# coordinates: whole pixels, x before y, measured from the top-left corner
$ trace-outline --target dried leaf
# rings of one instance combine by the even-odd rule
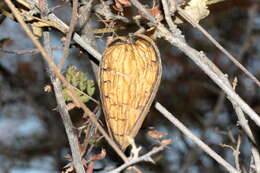
[[[166,140],[162,140],[161,143],[163,145],[168,145],[172,143],[174,141],[171,139],[164,139]]]
[[[159,51],[153,41],[148,37],[144,35],[134,35],[129,39],[121,37],[114,39],[105,51],[100,64],[100,88],[102,104],[110,134],[119,144],[123,151],[129,144],[128,136],[134,138],[138,132],[144,120],[157,91],[161,76],[161,63]]]
[[[78,107],[73,103],[68,103],[66,106],[67,110],[71,110],[75,108],[76,107]]]
[[[122,8],[126,7],[130,7],[131,6],[131,2],[130,4],[129,0],[115,0],[115,6],[114,6],[116,10],[121,12],[125,9]]]
[[[166,134],[162,133],[157,130],[149,130],[147,134],[151,137],[158,140],[159,139],[160,139],[168,135],[169,134]]]
[[[115,0],[118,2],[124,6],[124,7],[128,7],[131,6],[131,2],[130,4],[129,0]]]
[[[161,21],[163,18],[160,8],[160,6],[158,5],[154,7],[146,10],[149,12],[150,12],[151,15],[154,16],[157,21]],[[143,17],[144,17],[143,13],[141,11],[140,15]]]
[[[106,155],[106,150],[102,148],[102,149],[101,153],[95,155],[91,157],[91,161],[94,161],[103,159]]]
[[[87,169],[86,173],[93,173],[94,165],[94,163],[95,162],[91,161],[88,166]]]
[[[185,6],[184,11],[190,16],[197,22],[198,22],[202,19],[203,19],[209,15],[210,13],[210,11],[208,9],[208,3],[207,5],[208,0],[192,0],[187,4],[189,5]],[[176,18],[175,23],[183,23],[183,22],[180,18]]]

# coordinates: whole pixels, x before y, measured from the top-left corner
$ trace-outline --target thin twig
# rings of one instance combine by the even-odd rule
[[[226,168],[229,172],[235,173],[239,173],[236,169],[227,162],[219,155],[214,151],[207,145],[197,137],[194,135],[193,135],[191,131],[186,127],[166,109],[160,103],[156,102],[155,107],[155,108],[161,113],[171,122],[184,134],[188,137],[194,142],[203,150],[215,160],[221,165]]]
[[[183,17],[195,27],[203,33],[213,44],[227,56],[235,65],[239,68],[250,78],[259,86],[260,86],[260,81],[251,73],[238,61],[237,61],[235,57],[233,56],[222,46],[201,26],[198,22],[195,22],[190,15],[185,12],[182,8],[178,7],[177,8],[177,9],[180,15]]]
[[[95,58],[99,61],[101,60],[101,54],[91,46],[84,41],[85,40],[81,38],[83,37],[81,37],[76,33],[74,33],[73,36],[74,41],[78,44],[89,53]],[[55,14],[51,13],[50,15],[49,13],[48,19],[51,21],[55,22],[65,29],[66,31],[69,28],[63,21],[58,18]]]
[[[35,49],[31,49],[17,50],[12,50],[0,49],[0,53],[1,52],[9,54],[23,55],[26,54],[35,54],[39,53],[39,50],[34,48]],[[60,50],[64,49],[60,46],[56,46],[49,49],[53,50],[51,51],[56,50]]]
[[[239,134],[237,141],[237,145],[234,151],[233,150],[233,154],[235,159],[235,164],[238,171],[241,172],[239,160],[240,150],[239,152],[240,148],[241,142],[241,137]]]
[[[260,158],[258,150],[256,146],[257,145],[256,142],[255,138],[252,132],[248,123],[248,121],[245,117],[243,112],[239,106],[231,99],[229,100],[231,101],[233,108],[234,108],[239,121],[238,120],[239,125],[240,125],[247,136],[250,140],[252,147],[251,145],[251,150],[254,161],[256,172],[260,172]],[[231,85],[230,87],[232,88]],[[235,88],[234,86],[233,88]]]
[[[135,0],[130,0],[131,3],[143,14],[145,18],[146,18],[150,21],[155,25],[157,24],[157,21],[156,20],[146,9],[139,1]]]
[[[163,9],[165,16],[166,21],[169,26],[171,32],[175,32],[176,30],[176,25],[174,24],[170,14],[169,7],[170,7],[169,5],[169,1],[167,0],[160,0],[162,1]]]
[[[127,158],[117,145],[109,136],[98,122],[95,117],[95,114],[90,111],[80,99],[77,95],[73,88],[72,88],[68,82],[61,73],[58,68],[49,56],[39,41],[33,34],[30,30],[29,28],[23,20],[23,19],[20,13],[16,8],[11,1],[12,0],[5,0],[5,1],[9,7],[19,23],[20,23],[25,32],[39,50],[41,53],[44,59],[48,64],[55,74],[61,81],[64,85],[64,86],[68,88],[68,93],[71,97],[74,102],[82,108],[85,113],[84,115],[89,117],[91,121],[95,124],[100,132],[111,146],[117,153],[125,162],[128,160]]]
[[[60,70],[62,68],[65,62],[65,61],[69,55],[69,48],[71,41],[72,36],[74,31],[74,28],[77,22],[78,16],[78,0],[73,0],[72,3],[73,4],[72,7],[72,17],[71,19],[68,33],[66,34],[66,38],[64,46],[64,53],[61,59],[59,66]]]
[[[166,145],[162,145],[158,147],[153,148],[152,150],[142,156],[139,157],[135,159],[130,160],[119,167],[113,170],[108,172],[109,173],[119,173],[128,167],[137,163],[142,162],[150,162],[154,163],[154,162],[151,157],[153,155],[163,150],[164,150],[164,149],[168,144]]]

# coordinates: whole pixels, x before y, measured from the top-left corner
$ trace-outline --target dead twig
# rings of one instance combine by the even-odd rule
[[[179,7],[177,7],[178,13],[183,17],[189,22],[206,36],[213,44],[229,58],[235,65],[239,68],[250,78],[258,85],[258,88],[260,85],[260,81],[251,73],[232,55],[222,46],[202,27],[198,22],[195,22],[195,20],[181,8]]]
[[[191,139],[194,142],[204,151],[221,165],[226,168],[229,172],[235,173],[239,173],[239,171],[237,170],[231,165],[227,162],[219,155],[214,151],[207,145],[197,137],[194,135],[193,135],[191,131],[186,127],[166,109],[160,103],[156,102],[155,107],[160,113],[161,113],[185,135]]]
[[[154,162],[151,157],[153,155],[163,150],[167,147],[168,144],[162,144],[161,146],[153,148],[152,150],[142,156],[138,157],[128,161],[119,167],[113,170],[108,172],[109,173],[119,173],[130,166],[140,162],[149,162],[154,163]]]
[[[27,54],[35,54],[39,53],[39,50],[37,49],[32,49],[16,50],[9,50],[3,49],[1,50],[0,48],[0,52],[2,52],[10,54],[22,55]],[[55,46],[57,47],[53,47],[49,48],[53,51],[54,50],[62,50],[63,48],[59,46]]]
[[[69,48],[71,41],[72,36],[74,31],[74,28],[77,22],[78,16],[78,0],[73,0],[72,3],[73,4],[72,7],[72,17],[71,19],[68,33],[66,34],[66,38],[64,46],[64,53],[61,59],[59,66],[59,68],[62,68],[65,62],[65,61],[69,55]]]

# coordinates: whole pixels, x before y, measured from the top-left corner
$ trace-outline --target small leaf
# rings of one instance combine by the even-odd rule
[[[72,86],[76,88],[81,91],[76,91],[77,95],[79,96],[81,101],[86,103],[87,102],[91,99],[90,98],[94,93],[95,89],[94,82],[93,80],[89,80],[85,73],[78,71],[77,70],[75,66],[72,66],[68,68],[66,74],[66,79],[70,82]],[[71,101],[71,99],[68,95],[67,93],[67,89],[63,89],[64,99],[67,101]],[[83,94],[86,93],[88,94]]]
[[[86,95],[82,95],[80,98],[81,101],[85,103],[89,101],[90,99],[90,97]]]
[[[87,83],[87,92],[89,96],[92,96],[94,93],[95,89],[94,85],[94,81],[92,80],[88,80]]]

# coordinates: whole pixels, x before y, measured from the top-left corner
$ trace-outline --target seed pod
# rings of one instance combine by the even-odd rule
[[[113,40],[104,52],[100,65],[100,77],[99,86],[100,88],[102,105],[110,135],[112,135],[123,151],[130,144],[129,137],[134,138],[138,132],[148,112],[152,102],[158,89],[161,77],[161,60],[159,51],[152,39],[144,35],[138,34],[133,34],[128,39],[124,37],[119,37]]]

